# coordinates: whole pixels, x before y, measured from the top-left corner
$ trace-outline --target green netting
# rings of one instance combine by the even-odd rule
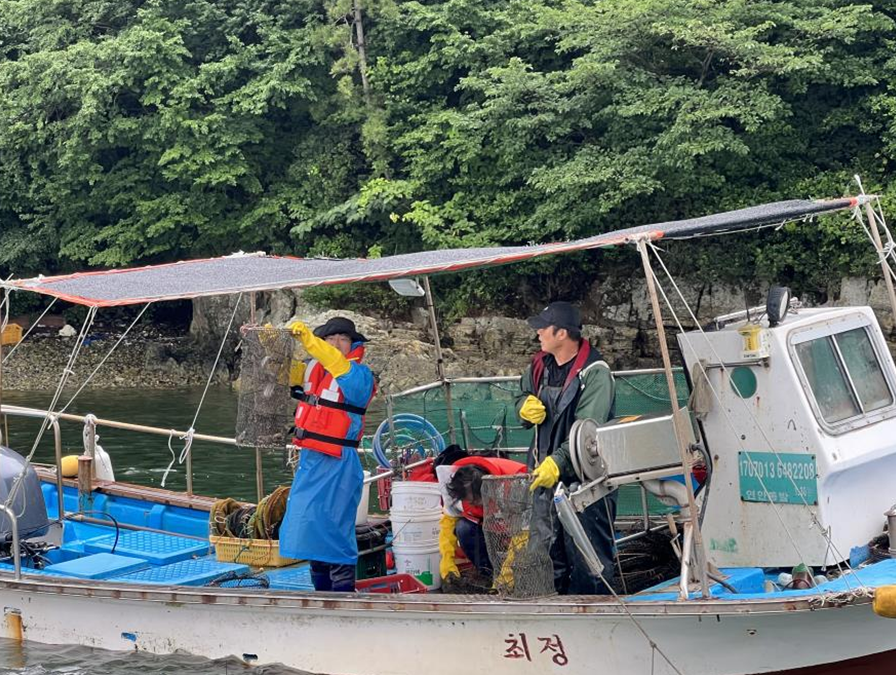
[[[616,417],[635,415],[671,413],[671,402],[664,372],[657,372],[622,374],[616,375],[616,387],[615,410]],[[680,369],[674,369],[673,373],[679,407],[685,406],[690,392],[684,372]]]
[[[508,382],[492,382],[458,383],[451,385],[451,410],[457,442],[467,449],[527,449],[531,441],[532,430],[523,429],[515,414],[515,400],[520,391],[516,381]],[[448,410],[444,388],[440,387],[416,394],[394,398],[393,405],[395,414],[412,413],[425,417],[448,439]]]

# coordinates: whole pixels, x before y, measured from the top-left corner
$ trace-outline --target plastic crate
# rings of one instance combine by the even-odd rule
[[[418,594],[427,593],[427,587],[410,574],[397,574],[396,575],[386,576],[356,581],[356,590],[359,592],[389,594]]]
[[[210,536],[209,540],[215,546],[216,558],[219,562],[235,562],[257,567],[281,567],[293,564],[300,561],[294,559],[281,556],[279,552],[279,540],[242,539],[219,536]]]
[[[10,322],[0,335],[0,344],[5,345],[13,345],[17,344],[22,340],[23,330],[20,325]]]

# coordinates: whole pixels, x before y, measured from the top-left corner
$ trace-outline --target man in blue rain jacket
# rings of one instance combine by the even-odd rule
[[[355,590],[356,568],[358,554],[355,527],[356,514],[363,487],[363,473],[357,452],[367,407],[375,392],[374,377],[369,367],[363,363],[365,337],[356,330],[353,321],[343,317],[334,317],[313,331],[299,320],[289,327],[312,357],[305,370],[296,413],[296,436],[292,442],[300,449],[299,461],[280,531],[280,551],[282,555],[310,561],[312,582],[317,591],[351,592]]]

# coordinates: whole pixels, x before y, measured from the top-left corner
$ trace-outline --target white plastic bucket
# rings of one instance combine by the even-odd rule
[[[363,483],[361,491],[361,496],[356,515],[356,526],[368,523],[370,490],[371,485],[367,483]],[[363,471],[363,476],[365,480],[371,476],[370,471]]]
[[[402,481],[400,482],[393,482],[391,490],[392,494],[392,510],[402,512],[430,512],[441,508],[441,494],[438,483],[411,481]]]
[[[410,574],[416,578],[430,590],[440,589],[441,581],[439,570],[441,556],[437,544],[426,546],[393,546],[393,551],[397,573]]]
[[[439,529],[439,524],[442,514],[441,510],[419,513],[400,512],[394,509],[389,512],[393,536],[393,547],[403,547],[408,545],[416,547],[438,545]]]

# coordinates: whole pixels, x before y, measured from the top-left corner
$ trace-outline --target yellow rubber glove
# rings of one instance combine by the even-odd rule
[[[443,514],[440,519],[439,546],[439,550],[441,555],[440,566],[440,575],[443,579],[447,579],[451,575],[459,576],[459,571],[455,561],[455,554],[458,542],[455,530],[456,523],[458,518]]]
[[[507,555],[502,565],[499,573],[494,577],[493,588],[501,590],[509,591],[513,589],[514,584],[513,563],[518,552],[524,549],[528,542],[529,538],[529,531],[522,531],[512,537],[508,548]]]
[[[290,387],[303,385],[305,376],[306,366],[307,365],[303,360],[294,359],[291,363],[289,377],[289,385]]]
[[[546,417],[546,410],[544,405],[535,395],[529,395],[524,401],[519,413],[520,418],[536,425],[542,423]]]
[[[549,456],[544,459],[533,471],[530,487],[530,492],[540,487],[547,488],[551,488],[555,486],[559,480],[559,468],[554,459]]]
[[[312,332],[303,321],[298,320],[287,326],[293,336],[297,338],[304,343],[306,338],[305,336],[313,336]]]
[[[337,348],[318,337],[301,321],[296,321],[291,324],[289,328],[293,336],[299,339],[308,353],[313,357],[334,377],[338,377],[350,371],[350,363]]]

